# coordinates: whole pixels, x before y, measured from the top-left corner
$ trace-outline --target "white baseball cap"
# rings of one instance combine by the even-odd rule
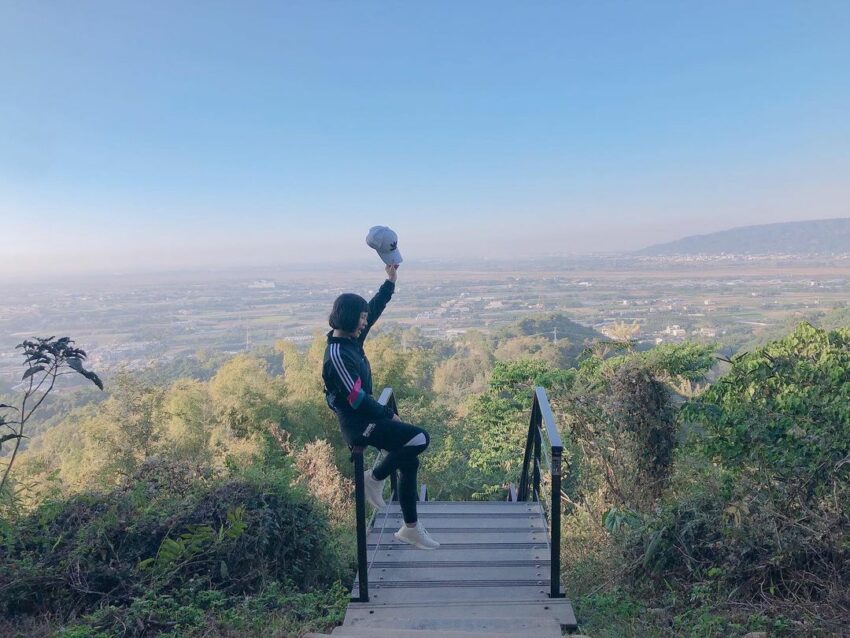
[[[386,265],[397,265],[402,263],[403,259],[397,247],[398,242],[398,238],[396,233],[388,227],[384,226],[373,226],[369,231],[366,238],[366,242],[369,246],[377,251],[379,256]]]

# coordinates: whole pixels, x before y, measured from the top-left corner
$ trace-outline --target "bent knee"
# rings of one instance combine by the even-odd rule
[[[404,444],[404,447],[421,447],[424,449],[428,444],[428,438],[426,432],[420,432],[416,434]]]
[[[403,447],[416,447],[418,452],[420,453],[426,450],[430,442],[430,435],[424,430],[420,429]]]

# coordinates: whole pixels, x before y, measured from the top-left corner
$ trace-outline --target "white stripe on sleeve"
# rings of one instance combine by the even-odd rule
[[[331,344],[330,351],[330,358],[339,376],[348,390],[350,391],[354,388],[354,383],[350,375],[345,367],[339,352],[340,344]]]

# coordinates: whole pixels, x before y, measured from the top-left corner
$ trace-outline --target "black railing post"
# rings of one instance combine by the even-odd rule
[[[531,462],[533,441],[532,436],[535,428],[534,413],[533,410],[529,423],[528,435],[525,449],[518,491],[518,501],[526,501],[528,498],[529,482],[529,466]]]
[[[545,390],[541,387],[536,387],[534,394],[528,433],[520,478],[518,501],[539,501],[541,496],[541,474],[544,469],[548,469],[551,477],[551,502],[548,519],[550,526],[551,551],[550,560],[550,598],[561,598],[565,596],[560,589],[561,508],[560,504],[562,460],[563,447]],[[549,468],[543,468],[542,447],[544,434],[550,452],[547,459],[550,463]]]
[[[356,517],[357,549],[359,582],[359,595],[356,600],[360,602],[369,602],[368,587],[368,574],[366,532],[365,498],[364,487],[364,469],[363,448],[354,447],[351,452],[354,463],[355,495]]]
[[[551,450],[551,500],[550,523],[551,552],[550,561],[551,568],[550,593],[551,597],[556,598],[564,597],[564,594],[560,593],[560,554],[561,532],[561,507],[560,503],[562,458],[563,448],[560,436],[544,389],[542,387],[535,390],[541,415],[541,422],[545,427]]]
[[[540,500],[541,470],[541,434],[539,428],[537,426],[534,432],[534,453],[533,476],[533,485],[532,500],[536,502]]]
[[[541,473],[541,461],[542,417],[539,401],[536,391],[535,393],[532,405],[531,417],[533,442],[533,464],[532,468],[533,474],[533,481],[532,500],[536,502],[540,500]]]
[[[550,597],[557,598],[565,596],[560,591],[560,558],[561,536],[561,506],[560,502],[561,484],[561,450],[553,448],[552,452],[551,485],[551,545],[550,568]]]

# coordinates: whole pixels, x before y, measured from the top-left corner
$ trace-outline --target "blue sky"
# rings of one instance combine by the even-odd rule
[[[48,270],[110,270],[343,260],[365,256],[365,232],[376,223],[396,228],[407,263],[462,254],[491,258],[630,249],[659,241],[745,224],[850,216],[850,2],[831,2],[355,2],[42,2],[0,1],[0,216],[0,276]]]

